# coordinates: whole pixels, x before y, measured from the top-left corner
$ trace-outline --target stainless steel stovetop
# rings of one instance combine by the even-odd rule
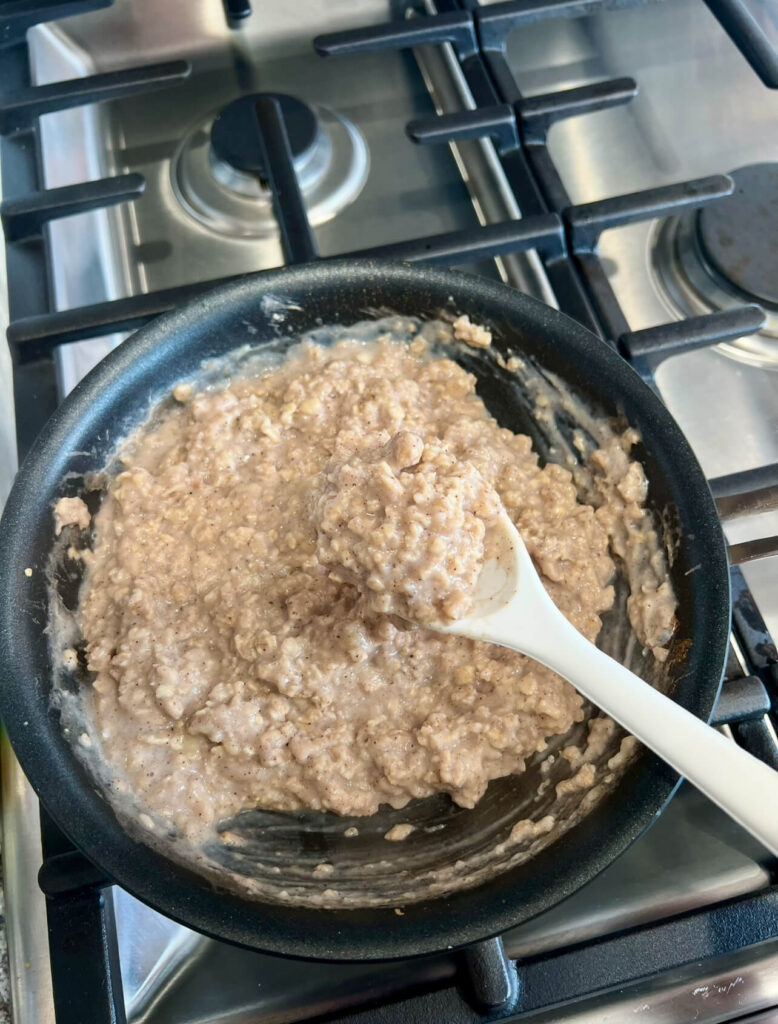
[[[147,177],[147,192],[135,202],[50,223],[53,287],[59,309],[282,264],[283,260],[267,193],[214,164],[207,137],[216,112],[241,93],[258,90],[294,94],[316,109],[325,128],[324,150],[301,154],[298,169],[322,256],[519,216],[490,141],[470,141],[451,148],[413,146],[404,128],[414,118],[473,105],[449,46],[321,61],[310,47],[314,34],[389,20],[393,6],[378,0],[306,0],[292,4],[265,3],[238,29],[228,30],[219,2],[118,0],[112,8],[33,29],[29,38],[34,81],[39,84],[156,60],[187,58],[194,64],[191,78],[173,90],[45,115],[41,123],[41,154],[47,188],[135,170]],[[575,203],[778,159],[778,94],[766,90],[700,0],[670,1],[578,19],[538,22],[511,35],[508,59],[525,96],[625,74],[635,76],[642,92],[630,106],[574,118],[553,127],[550,147]],[[410,984],[436,985],[454,970],[448,960],[409,965],[304,966],[235,949],[180,928],[113,888],[125,1000],[131,1022],[300,1021],[377,997],[388,999]],[[597,880],[552,911],[504,936],[512,957],[536,956],[765,888],[774,867],[754,841],[686,786],[653,828]],[[660,390],[711,478],[778,461],[778,339],[765,334],[714,350],[689,353],[663,362],[657,375]],[[766,949],[764,957],[679,968],[632,990],[605,993],[596,1004],[571,1007],[553,1018],[560,1021],[713,1021],[778,1003],[778,958]],[[41,855],[34,827],[35,801],[6,748],[3,766],[11,953],[19,1024],[53,1021],[42,899],[33,879]],[[680,316],[657,268],[657,223],[610,231],[600,245],[615,292],[633,330]],[[553,303],[541,265],[531,253],[473,266]],[[773,636],[778,634],[778,558],[747,565],[747,578]],[[60,348],[57,369],[63,394],[122,336]],[[740,521],[728,533],[732,542],[778,532],[778,513]]]

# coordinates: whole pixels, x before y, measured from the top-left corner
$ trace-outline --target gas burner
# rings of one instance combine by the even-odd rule
[[[245,95],[232,102],[218,114],[211,128],[211,144],[214,169],[228,167],[230,171],[247,172],[246,177],[257,175],[264,180],[265,175],[257,125],[256,108],[257,99],[262,95],[276,99],[279,103],[283,115],[292,154],[298,171],[314,157],[317,146],[324,144],[316,113],[307,104],[293,96],[275,93]]]
[[[255,105],[260,93],[241,97],[194,127],[184,139],[171,164],[172,188],[186,211],[205,227],[232,238],[260,238],[279,234],[271,197],[265,181],[259,144]],[[311,223],[317,225],[327,222],[359,195],[365,183],[369,168],[369,155],[365,141],[356,126],[328,108],[308,105],[298,98],[278,93],[270,93],[281,104],[296,172]]]
[[[730,173],[736,187],[733,194],[702,209],[671,218],[659,225],[652,248],[653,271],[663,296],[676,314],[694,315],[754,302],[761,304],[767,315],[767,323],[759,334],[718,346],[726,354],[755,365],[778,367],[778,163],[763,163],[744,167]]]

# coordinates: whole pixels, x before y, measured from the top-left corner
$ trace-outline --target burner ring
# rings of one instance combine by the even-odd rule
[[[222,158],[226,150],[218,143],[213,145],[214,128],[223,111],[208,116],[192,128],[182,141],[170,164],[171,186],[183,210],[203,227],[233,240],[278,237],[279,232],[270,192],[262,179],[262,171],[240,169]],[[342,116],[327,108],[316,105],[310,109],[317,128],[313,143],[303,145],[303,135],[298,131],[290,142],[295,154],[294,165],[311,224],[317,226],[330,220],[359,196],[366,182],[370,163],[367,146],[358,128]],[[244,159],[255,163],[250,153]],[[218,141],[221,129],[216,129],[215,134]],[[253,97],[243,97],[253,105]]]
[[[778,164],[765,163],[741,168],[731,174],[736,187],[733,194],[705,207],[697,213],[697,228],[700,248],[709,265],[725,280],[748,296],[778,307]]]
[[[740,259],[733,232],[743,220],[743,205],[749,201],[739,195],[718,200],[699,211],[692,211],[660,221],[651,232],[650,257],[654,284],[664,304],[675,317],[695,316],[756,302],[763,307],[767,315],[766,324],[759,333],[717,346],[718,351],[747,363],[770,368],[778,368],[778,302],[769,301],[769,284],[778,285],[778,278],[770,280],[771,271],[762,274],[765,265],[752,258],[752,249],[741,248],[749,258]],[[762,235],[753,248],[754,254],[775,244],[776,236],[761,216],[752,226],[757,228],[755,236]],[[745,189],[751,171],[772,168],[777,165],[759,165],[733,172],[732,177]],[[741,214],[714,213],[719,206],[725,206],[735,197],[734,211],[740,208]],[[753,293],[743,288],[748,283],[755,289]],[[728,265],[732,268],[729,275],[723,271]]]

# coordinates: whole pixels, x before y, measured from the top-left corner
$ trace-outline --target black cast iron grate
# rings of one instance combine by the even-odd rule
[[[663,357],[753,333],[765,322],[761,308],[752,305],[634,332],[627,325],[596,252],[603,230],[707,204],[732,192],[732,180],[718,176],[573,206],[545,145],[553,121],[631,101],[638,85],[628,78],[527,98],[521,97],[504,55],[509,30],[530,20],[569,16],[633,4],[636,0],[512,0],[483,7],[475,0],[439,0],[439,13],[319,38],[314,44],[321,55],[451,42],[476,102],[475,110],[409,123],[409,137],[425,145],[471,138],[492,137],[524,218],[345,254],[453,264],[533,249],[538,253],[561,307],[613,346],[653,385],[653,372]],[[15,364],[14,380],[20,455],[25,453],[57,402],[52,353],[60,344],[134,329],[223,281],[208,281],[60,312],[51,312],[43,226],[52,219],[137,198],[146,187],[142,175],[124,175],[60,189],[41,190],[36,151],[39,115],[147,90],[171,87],[190,73],[186,61],[142,66],[43,87],[31,87],[24,31],[32,24],[110,5],[111,0],[80,0],[76,2],[0,0],[0,159],[7,198],[0,206],[6,243],[11,322],[7,333]],[[498,938],[454,955],[456,984],[374,1009],[369,1006],[336,1018],[342,1021],[451,1021],[519,1020],[531,1011],[630,983],[661,971],[778,940],[778,892],[772,889],[610,938],[518,964],[509,961]],[[108,880],[71,846],[42,810],[43,865],[39,880],[47,898],[51,960],[58,1024],[121,1024],[124,1008]],[[714,720],[730,726],[739,741],[778,769],[771,708],[778,685],[777,652],[739,569],[733,567],[734,632],[747,664],[745,674],[734,657]],[[277,101],[270,96],[257,102],[257,131],[287,263],[317,259],[317,250],[295,175],[283,115]],[[742,0],[705,0],[766,85],[778,88],[778,57]],[[723,519],[775,503],[778,492],[778,465],[710,482]],[[776,537],[730,549],[735,564],[776,550]],[[252,14],[250,2],[223,0],[229,26]]]

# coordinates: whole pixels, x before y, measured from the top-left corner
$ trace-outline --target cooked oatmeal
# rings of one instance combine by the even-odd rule
[[[394,842],[403,841],[415,830],[413,825],[405,823],[395,825],[384,834],[384,839]]]
[[[616,489],[603,487],[599,509],[580,503],[570,472],[554,463],[540,467],[529,438],[499,427],[476,395],[474,378],[449,359],[433,357],[419,338],[411,346],[388,338],[368,344],[345,340],[328,347],[302,343],[280,365],[205,391],[176,388],[177,405],[128,441],[95,522],[96,542],[80,605],[80,622],[93,679],[95,735],[121,789],[159,821],[197,839],[243,808],[330,810],[343,815],[370,815],[383,803],[402,808],[410,799],[443,792],[463,807],[474,807],[491,779],[522,771],[526,759],[582,718],[582,701],[572,686],[529,658],[503,648],[409,627],[384,614],[388,596],[404,602],[418,619],[437,607],[456,616],[480,559],[485,525],[502,505],[517,525],[555,604],[592,641],[613,598],[611,540],[619,537],[626,508],[640,511],[642,469],[618,466]],[[643,612],[665,581],[665,577],[634,584],[630,613],[639,635],[653,617]],[[417,572],[410,590],[392,594],[394,561]],[[365,540],[384,530],[386,560],[374,560]],[[349,573],[366,573],[373,583],[363,594]]]
[[[472,463],[461,460],[439,441],[426,442],[417,434],[399,430],[387,444],[337,464],[333,470],[325,474],[324,492],[315,507],[314,516],[318,536],[317,555],[321,565],[333,567],[332,577],[359,587],[364,593],[366,608],[374,612],[391,613],[421,624],[460,619],[468,612],[483,563],[485,532],[502,508],[497,492],[484,479]]]
[[[55,521],[55,535],[59,536],[63,528],[67,526],[75,526],[82,530],[88,528],[91,520],[88,507],[80,497],[63,497],[56,503],[54,511]]]

